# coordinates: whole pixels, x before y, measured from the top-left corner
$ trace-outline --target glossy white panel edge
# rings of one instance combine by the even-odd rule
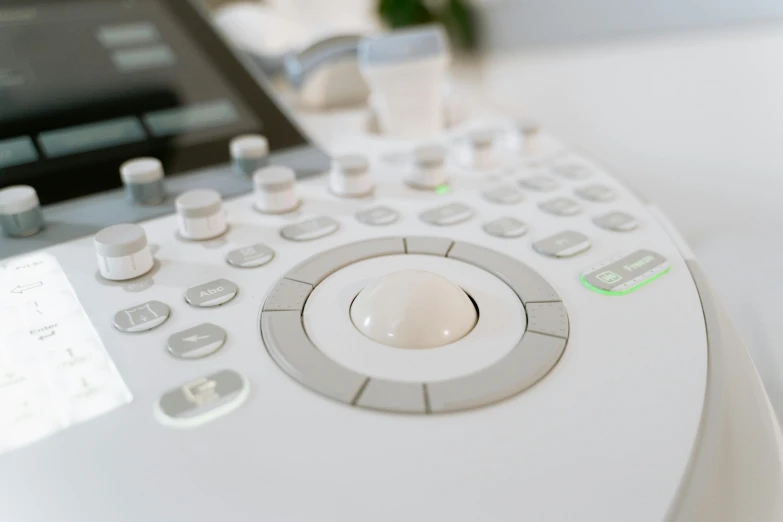
[[[688,472],[684,477],[678,499],[672,504],[667,520],[678,522],[705,520],[713,522],[758,521],[775,521],[783,518],[783,440],[779,423],[756,369],[742,340],[689,246],[657,206],[648,204],[648,209],[682,253],[697,289],[704,313],[708,345],[708,383],[698,443],[693,452]]]

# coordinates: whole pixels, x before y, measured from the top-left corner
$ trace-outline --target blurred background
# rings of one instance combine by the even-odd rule
[[[700,258],[746,341],[779,414],[783,413],[783,282],[777,277],[779,260],[783,260],[783,4],[780,0],[591,0],[271,0],[259,3],[268,15],[257,20],[252,31],[228,33],[240,45],[273,55],[305,46],[326,36],[348,32],[367,33],[384,28],[435,22],[447,27],[457,56],[457,70],[468,71],[460,76],[470,95],[516,115],[532,118],[561,139],[598,161],[666,214]],[[224,27],[232,27],[232,19],[244,15],[232,0],[208,0],[207,4]]]

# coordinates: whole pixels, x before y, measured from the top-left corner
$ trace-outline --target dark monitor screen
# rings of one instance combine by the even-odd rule
[[[268,137],[271,151],[307,144],[305,139],[218,36],[196,7],[185,0],[0,0],[0,187],[21,183],[35,186],[44,204],[117,187],[120,183],[118,168],[123,161],[136,156],[155,156],[162,160],[168,175],[228,161],[228,140],[240,133],[261,132]]]

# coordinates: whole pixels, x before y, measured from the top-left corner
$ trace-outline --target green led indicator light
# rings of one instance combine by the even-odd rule
[[[625,295],[659,278],[670,271],[671,265],[664,270],[656,274],[632,287],[622,291],[609,291],[597,288],[585,280],[584,274],[580,278],[583,285],[590,290],[599,294],[615,296]]]
[[[440,185],[435,188],[435,193],[440,195],[444,195],[449,193],[450,192],[450,188],[449,186],[444,184],[445,185]]]

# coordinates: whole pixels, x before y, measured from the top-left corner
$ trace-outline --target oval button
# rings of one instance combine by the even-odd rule
[[[230,281],[225,279],[218,279],[213,281],[188,288],[185,293],[185,298],[188,303],[195,307],[207,308],[219,306],[232,300],[238,294],[238,287]]]

